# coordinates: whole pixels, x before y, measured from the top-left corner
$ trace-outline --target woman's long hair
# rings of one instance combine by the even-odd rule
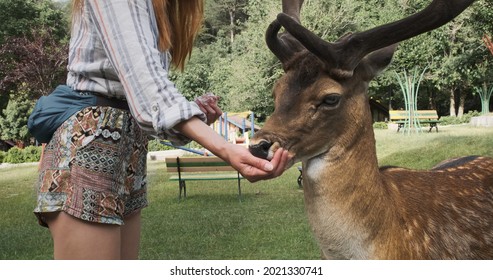
[[[172,57],[173,66],[181,70],[184,69],[186,59],[191,54],[195,38],[202,26],[203,14],[203,0],[153,0],[153,4],[156,20],[158,25],[159,35],[158,47],[160,51],[164,51],[169,50]],[[81,14],[84,0],[72,0],[72,18]]]

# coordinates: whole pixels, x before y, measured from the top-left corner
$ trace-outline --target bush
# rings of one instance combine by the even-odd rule
[[[457,125],[462,124],[469,123],[472,117],[478,116],[482,115],[480,113],[476,111],[471,111],[473,112],[469,112],[461,117],[448,116],[444,116],[440,118],[440,125]]]
[[[19,149],[21,148],[15,147],[11,148],[8,152],[0,152],[0,162],[11,163],[18,164],[16,163],[34,162],[38,162],[40,159],[42,147],[40,145],[39,147],[33,146],[29,146],[24,149]]]
[[[37,162],[39,161],[41,156],[42,146],[28,146],[23,150],[24,158],[24,162]]]
[[[384,122],[376,122],[374,123],[373,124],[373,128],[376,129],[388,129],[388,124]]]
[[[7,155],[4,160],[4,162],[9,163],[23,163],[24,161],[24,156],[22,151],[23,150],[17,147],[12,147],[14,148],[9,149],[7,153]]]
[[[148,150],[149,152],[154,151],[158,151],[171,150],[175,148],[162,144],[160,140],[154,139],[152,140],[150,140],[148,144]]]

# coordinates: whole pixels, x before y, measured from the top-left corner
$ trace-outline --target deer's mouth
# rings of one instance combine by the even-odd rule
[[[251,144],[249,147],[250,152],[255,156],[261,158],[268,160],[272,160],[276,151],[281,148],[282,148],[288,151],[289,155],[289,160],[286,166],[286,168],[288,168],[292,166],[296,161],[295,156],[289,148],[282,146],[280,142],[275,142],[273,143],[266,140],[262,140],[256,144]]]
[[[259,143],[250,145],[249,148],[250,152],[255,156],[263,159],[270,160],[272,159],[275,153],[281,146],[278,141],[273,143],[266,140],[261,140]]]

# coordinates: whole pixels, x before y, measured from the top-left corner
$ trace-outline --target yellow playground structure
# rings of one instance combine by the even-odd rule
[[[239,144],[247,146],[249,145],[250,138],[254,135],[255,131],[260,129],[260,126],[255,126],[254,119],[254,113],[250,111],[246,111],[244,112],[225,112],[216,122],[211,125],[214,130],[219,134],[224,137],[227,141],[235,144]]]

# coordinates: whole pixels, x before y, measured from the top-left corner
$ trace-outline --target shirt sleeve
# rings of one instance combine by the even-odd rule
[[[145,0],[86,0],[87,15],[99,34],[103,47],[122,84],[132,114],[142,129],[160,138],[168,139],[174,143],[181,145],[191,141],[172,128],[177,124],[196,116],[205,121],[205,116],[195,102],[190,102],[178,91],[173,83],[168,79],[168,71],[169,63],[163,63],[162,54],[157,47],[157,37],[156,26],[152,24],[155,19],[151,1]]]

